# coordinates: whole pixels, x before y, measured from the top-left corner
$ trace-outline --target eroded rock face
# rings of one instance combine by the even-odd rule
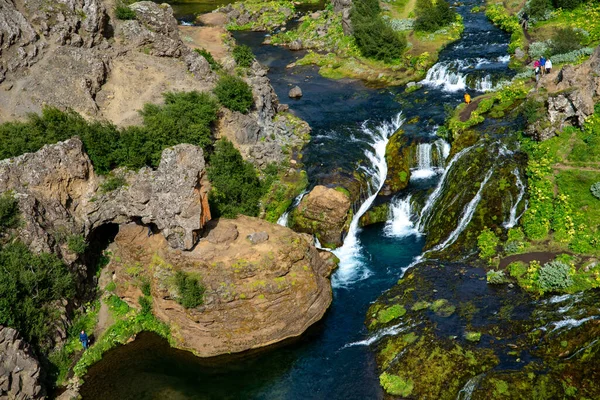
[[[343,30],[345,35],[352,35],[353,31],[352,25],[350,17],[351,10],[353,5],[352,0],[332,0],[333,7],[335,12],[341,13],[342,17],[342,24]]]
[[[123,223],[135,220],[144,224],[153,224],[162,231],[171,246],[180,249],[189,249],[195,244],[198,232],[210,218],[207,196],[208,184],[204,176],[205,165],[202,150],[195,146],[183,144],[164,150],[158,170],[144,168],[137,172],[116,172],[126,179],[126,185],[111,192],[102,194],[98,188],[106,178],[95,176],[91,163],[78,137],[53,145],[44,146],[40,151],[0,162],[0,192],[12,190],[19,201],[19,205],[24,223],[19,230],[19,236],[34,252],[58,252],[66,260],[73,258],[60,238],[70,234],[88,234],[94,229],[108,223]]]
[[[293,211],[290,221],[290,225],[295,231],[308,233],[316,235],[323,246],[330,247],[336,247],[342,245],[342,239],[344,234],[347,230],[351,218],[349,214],[351,203],[348,195],[341,191],[323,186],[319,185],[314,188],[309,194],[304,197],[297,208]]]
[[[15,329],[7,327],[0,326],[0,398],[10,400],[36,400],[45,398],[45,393],[41,385],[40,368],[39,363],[34,354],[29,344],[24,341]]]
[[[190,350],[202,357],[238,352],[268,345],[300,334],[321,318],[331,303],[332,295],[328,277],[335,263],[327,255],[322,257],[309,236],[295,233],[289,229],[257,219],[242,216],[234,220],[223,219],[211,221],[208,234],[191,252],[177,252],[172,250],[161,235],[148,236],[142,227],[131,225],[122,227],[114,243],[115,253],[122,262],[113,262],[107,267],[115,270],[117,294],[136,308],[140,291],[126,272],[126,264],[138,262],[149,267],[145,270],[152,282],[153,312],[160,319],[170,325],[178,347]],[[185,310],[176,300],[178,294],[172,278],[177,270],[197,274],[206,290],[203,305]],[[247,237],[261,238],[253,244]]]

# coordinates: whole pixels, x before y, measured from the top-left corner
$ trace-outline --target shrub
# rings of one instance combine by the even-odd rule
[[[586,2],[586,0],[553,0],[553,5],[557,8],[559,8],[571,10]]]
[[[433,32],[455,21],[456,17],[456,13],[450,8],[450,6],[446,0],[437,0],[435,4],[430,0],[417,0],[415,11],[416,15],[415,28],[418,30]]]
[[[379,4],[377,0],[356,0],[351,12],[351,19],[354,31],[353,35],[357,46],[364,57],[372,58],[388,62],[401,57],[406,47],[406,38],[398,33],[381,18]]]
[[[114,292],[116,289],[116,283],[113,281],[112,281],[108,283],[105,288],[105,291],[110,292]]]
[[[489,271],[488,271],[486,275],[486,279],[489,284],[501,284],[506,282],[506,277],[504,271],[500,270],[499,271],[491,270]]]
[[[70,235],[67,239],[67,244],[69,251],[70,251],[76,254],[80,255],[84,253],[88,246],[88,244],[85,239],[83,235]]]
[[[488,260],[492,258],[496,253],[496,249],[499,243],[499,239],[489,228],[485,228],[478,237],[478,247],[480,251],[479,257]]]
[[[175,280],[179,295],[177,299],[177,302],[186,308],[193,308],[197,307],[203,303],[203,296],[205,289],[200,284],[197,278],[190,275],[182,271],[176,271]]]
[[[147,315],[152,314],[152,302],[150,298],[146,296],[141,296],[138,298],[138,302],[140,306],[140,313],[143,315]]]
[[[599,199],[600,199],[600,182],[595,182],[590,188],[590,190],[593,196]],[[1,205],[0,207],[0,216],[1,216]],[[1,221],[1,217],[0,217],[0,221]]]
[[[194,51],[202,56],[206,59],[209,64],[211,68],[211,70],[216,71],[221,69],[221,65],[216,61],[210,52],[204,49],[200,49],[196,48]]]
[[[104,194],[111,192],[120,188],[126,185],[127,183],[126,179],[122,176],[118,175],[109,175],[106,179],[99,187],[99,191]]]
[[[577,31],[571,27],[567,27],[563,28],[558,28],[555,32],[552,37],[550,49],[552,55],[569,53],[573,51],[579,50],[582,46],[581,45],[581,34]]]
[[[131,20],[136,19],[136,12],[126,5],[122,4],[120,4],[115,7],[115,15],[117,19],[122,20]]]
[[[5,192],[0,195],[0,234],[6,229],[14,227],[18,224],[19,218],[19,214],[18,203],[17,199],[13,196],[11,192]]]
[[[238,66],[247,68],[251,66],[255,58],[250,47],[246,45],[237,45],[233,50],[233,56],[235,61]]]
[[[211,213],[216,217],[220,216],[233,218],[240,214],[252,216],[257,216],[259,211],[259,201],[263,193],[263,187],[252,164],[244,160],[238,150],[226,139],[221,139],[216,143],[215,152],[211,156],[207,171],[208,177],[212,185],[212,189],[209,195],[209,199],[211,207]]]
[[[217,118],[218,107],[216,101],[208,93],[191,92],[172,92],[163,94],[166,103],[162,106],[151,104],[146,104],[141,112],[145,126],[148,132],[148,141],[142,151],[150,156],[151,166],[158,166],[162,152],[166,148],[182,143],[188,143],[205,148],[212,143],[210,126]]]
[[[140,288],[142,292],[145,296],[151,296],[151,286],[150,281],[146,278],[142,278]]]
[[[570,275],[570,266],[560,260],[555,260],[545,264],[539,268],[538,273],[537,282],[541,290],[546,291],[559,291],[567,288],[573,284],[573,281]]]
[[[241,78],[228,75],[224,75],[218,82],[214,90],[214,92],[221,104],[233,111],[237,111],[243,113],[247,113],[252,106],[254,101],[252,91],[249,85]]]
[[[541,20],[545,18],[547,13],[551,10],[552,4],[550,0],[531,0],[527,3],[526,10],[530,17],[535,20]]]

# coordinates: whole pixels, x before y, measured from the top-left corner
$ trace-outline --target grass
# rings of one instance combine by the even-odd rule
[[[590,188],[592,184],[600,181],[600,171],[588,171],[575,169],[573,170],[561,170],[556,176],[556,183],[561,193],[569,193],[570,202],[574,210],[582,210],[585,215],[587,225],[596,228],[600,225],[600,201],[592,195]]]
[[[582,29],[590,34],[584,37],[581,45],[590,46],[600,43],[600,3],[596,2],[590,2],[571,10],[555,10],[549,20],[539,22],[530,28],[529,31],[535,41],[541,41],[550,39],[557,28],[566,27],[570,27]]]

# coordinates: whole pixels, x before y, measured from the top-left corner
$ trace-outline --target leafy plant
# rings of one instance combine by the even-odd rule
[[[415,28],[418,30],[433,32],[455,21],[456,19],[456,12],[453,11],[447,1],[443,0],[438,0],[434,3],[430,0],[417,0],[415,11],[416,17]]]
[[[499,271],[491,270],[489,271],[488,271],[486,275],[486,279],[489,284],[501,284],[506,282],[507,280],[504,271],[500,270]]]
[[[252,106],[254,101],[251,87],[241,78],[228,75],[224,75],[218,82],[214,90],[214,92],[221,104],[233,111],[237,111],[243,113],[247,113]]]
[[[600,182],[595,182],[590,188],[590,190],[593,196],[599,199],[600,199]],[[1,214],[1,210],[0,212]],[[1,221],[1,217],[0,219]]]
[[[83,235],[70,235],[67,239],[67,244],[69,251],[70,251],[76,254],[80,255],[84,253],[88,246],[88,244],[85,239]]]
[[[177,302],[186,308],[193,308],[197,307],[203,303],[204,287],[199,282],[198,278],[195,277],[182,271],[177,271],[175,277],[175,282],[178,292]]]
[[[383,387],[386,392],[392,395],[405,397],[410,395],[413,391],[414,385],[413,381],[410,379],[404,379],[396,375],[390,374],[384,372],[379,377],[381,386]]]
[[[141,281],[140,289],[145,296],[151,296],[151,285],[150,281],[146,278],[142,278]]]
[[[569,53],[578,50],[582,47],[581,42],[581,34],[577,31],[571,27],[566,27],[564,28],[558,28],[554,33],[552,37],[550,49],[552,55]]]
[[[135,11],[133,10],[128,6],[124,4],[118,4],[115,8],[115,15],[117,19],[122,20],[133,20],[137,18]]]
[[[251,66],[255,58],[255,57],[250,47],[246,45],[238,45],[233,49],[232,54],[237,65],[241,67],[247,68]]]
[[[5,229],[15,227],[18,223],[19,219],[19,215],[18,202],[11,192],[5,192],[0,195],[0,235]]]
[[[152,313],[152,300],[147,296],[139,296],[138,300],[140,307],[140,314],[145,315],[153,314]]]
[[[537,282],[541,290],[546,291],[559,291],[567,288],[573,284],[570,271],[570,266],[563,262],[558,260],[554,260],[545,264],[539,268],[538,273]]]
[[[492,232],[489,228],[485,228],[478,236],[478,247],[480,251],[479,257],[488,260],[492,258],[496,253],[496,249],[499,243],[499,239],[494,232]]]

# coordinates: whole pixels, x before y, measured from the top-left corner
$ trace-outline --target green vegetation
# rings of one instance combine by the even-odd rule
[[[554,33],[552,37],[550,49],[550,55],[563,54],[571,52],[579,49],[583,46],[581,44],[582,38],[582,34],[571,27],[565,27],[563,28],[558,28]]]
[[[570,275],[571,273],[569,265],[559,260],[555,260],[541,266],[538,271],[537,281],[541,290],[545,292],[558,291],[565,289],[572,285],[573,281]]]
[[[501,284],[506,282],[507,280],[504,271],[500,270],[499,271],[493,270],[489,270],[486,275],[486,279],[489,284]]]
[[[275,175],[271,173],[271,178],[263,180],[263,187],[268,188],[260,201],[264,210],[264,217],[268,222],[276,223],[278,219],[290,206],[294,198],[300,194],[308,186],[308,179],[305,171],[290,170],[283,168],[274,170]],[[268,175],[268,169],[263,172]],[[269,186],[269,179],[271,182]]]
[[[596,182],[590,186],[590,190],[593,196],[597,198],[598,199],[600,199],[600,182]]]
[[[246,45],[237,45],[232,52],[234,59],[237,65],[244,68],[247,68],[251,66],[255,58],[250,47]]]
[[[478,247],[480,251],[479,256],[481,258],[489,261],[491,258],[495,256],[497,247],[499,243],[499,239],[494,232],[492,232],[489,228],[485,228],[478,236]]]
[[[388,394],[405,397],[411,395],[414,385],[412,379],[404,379],[396,375],[392,375],[385,372],[380,375],[380,384]]]
[[[138,302],[140,306],[140,314],[143,315],[151,315],[152,313],[152,301],[150,297],[148,296],[141,296],[138,298]]]
[[[244,160],[238,150],[226,139],[222,139],[216,143],[214,154],[210,157],[210,164],[207,169],[208,177],[213,186],[209,196],[212,216],[222,216],[234,219],[238,214],[257,216],[259,212],[259,201],[263,194],[264,189],[252,164]]]
[[[194,308],[203,304],[203,297],[205,289],[200,283],[198,277],[189,274],[182,271],[177,271],[175,277],[175,282],[178,292],[177,302],[186,308]]]
[[[0,235],[7,229],[12,228],[17,226],[19,222],[19,214],[18,203],[17,199],[13,196],[11,192],[5,192],[0,194]]]
[[[214,58],[210,52],[204,49],[200,49],[196,48],[194,51],[205,58],[208,63],[213,71],[218,71],[222,69],[222,67]]]
[[[117,0],[115,8],[115,15],[117,19],[122,20],[133,20],[137,18],[135,11],[130,8],[129,4],[133,3],[133,1],[125,0]]]
[[[127,185],[127,181],[123,175],[117,175],[109,174],[104,181],[100,184],[99,189],[100,193],[105,194],[116,190]]]
[[[229,75],[225,75],[220,78],[214,90],[214,92],[221,104],[233,111],[237,111],[246,114],[252,106],[254,101],[251,87],[241,78]]]
[[[381,9],[378,0],[358,0],[353,2],[353,7],[351,13],[351,19],[354,33],[353,33],[356,44],[362,55],[366,57],[387,62],[389,63],[401,57],[406,47],[406,38],[400,35],[384,22],[381,16]]]
[[[475,342],[479,342],[481,338],[481,332],[477,332],[469,331],[465,333],[465,339],[468,341]]]
[[[436,0],[435,4],[430,0],[416,0],[416,10],[415,8],[416,20],[415,25],[416,29],[429,32],[434,32],[450,24],[456,20],[456,12],[451,9],[450,6],[446,0]]]
[[[88,243],[83,235],[70,235],[67,239],[67,244],[69,251],[79,255],[83,254],[88,247]]]
[[[233,3],[230,6],[241,14],[249,14],[250,21],[240,26],[235,20],[227,24],[226,27],[229,30],[262,30],[269,31],[276,27],[281,26],[295,15],[295,9],[294,2],[289,0],[246,0]],[[316,2],[314,1],[302,1],[306,3]]]
[[[382,324],[387,323],[397,318],[404,316],[406,313],[406,309],[402,306],[397,304],[383,309],[378,312],[377,317],[377,321]]]
[[[511,34],[511,40],[508,49],[509,53],[514,53],[517,48],[524,49],[525,40],[525,36],[521,26],[520,26],[518,17],[515,15],[511,15],[501,3],[496,4],[487,5],[486,12],[486,16],[497,26],[503,30]]]

